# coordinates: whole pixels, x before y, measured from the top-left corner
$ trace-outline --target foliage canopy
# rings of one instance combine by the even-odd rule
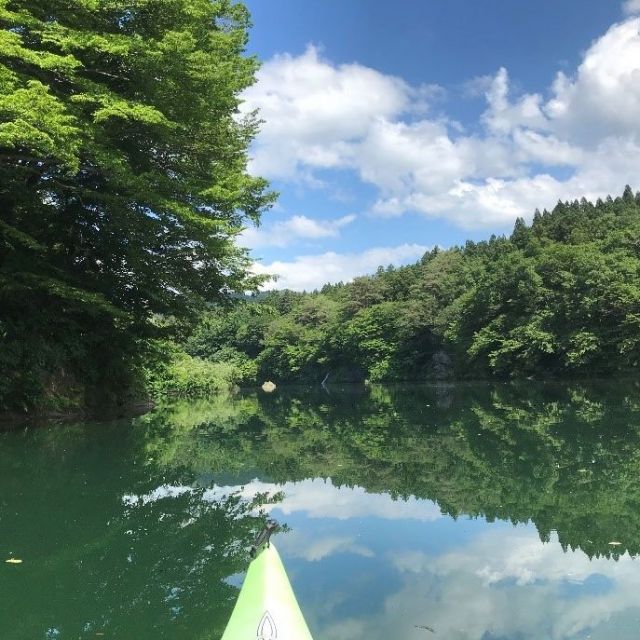
[[[399,268],[380,268],[375,275],[355,279],[352,283],[328,285],[312,293],[274,292],[262,296],[247,309],[215,312],[197,327],[194,341],[186,346],[194,355],[207,356],[207,351],[230,347],[255,360],[262,377],[275,380],[320,382],[328,374],[332,380],[418,380],[447,377],[468,378],[503,377],[571,377],[604,375],[634,371],[640,359],[640,200],[628,186],[622,197],[591,204],[585,200],[558,204],[552,212],[536,213],[530,226],[518,219],[511,237],[492,237],[487,241],[427,252],[417,264]]]
[[[254,117],[242,118],[238,115],[239,93],[253,82],[258,61],[244,55],[249,17],[243,5],[221,0],[0,0],[0,333],[6,360],[0,367],[20,369],[36,388],[56,370],[74,368],[108,346],[128,359],[135,350],[127,336],[140,337],[153,314],[182,316],[235,290],[255,287],[258,281],[248,274],[249,256],[233,242],[247,220],[256,221],[273,199],[264,180],[247,175],[247,148],[258,126]],[[47,362],[33,363],[34,350]],[[0,389],[0,406],[3,394],[12,394],[11,389]]]

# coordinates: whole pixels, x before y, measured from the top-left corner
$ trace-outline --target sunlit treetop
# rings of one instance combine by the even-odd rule
[[[244,55],[249,17],[244,6],[224,0],[0,0],[0,275],[5,292],[52,294],[79,304],[101,302],[140,319],[153,312],[179,313],[229,292],[254,286],[256,281],[247,275],[248,257],[234,245],[234,237],[248,220],[257,220],[273,199],[264,180],[247,175],[247,147],[256,131],[256,119],[238,117],[239,93],[253,82],[258,61]]]

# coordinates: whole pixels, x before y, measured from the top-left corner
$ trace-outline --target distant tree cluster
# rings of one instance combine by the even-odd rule
[[[627,372],[636,368],[640,359],[640,198],[628,186],[621,198],[589,201],[560,202],[552,211],[536,212],[531,226],[519,218],[510,237],[492,237],[486,241],[426,253],[417,264],[399,268],[380,268],[375,275],[355,279],[352,283],[328,285],[313,293],[275,291],[227,312],[213,311],[206,315],[189,340],[186,348],[193,356],[255,363],[260,376],[287,382],[322,381],[327,374],[334,380],[419,380],[443,377],[467,378],[504,377],[578,377]]]

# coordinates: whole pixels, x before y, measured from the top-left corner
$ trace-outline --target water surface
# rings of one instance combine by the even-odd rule
[[[377,388],[279,389],[272,395],[261,393],[174,404],[140,417],[115,423],[59,426],[0,433],[0,638],[26,640],[109,638],[121,640],[220,639],[247,567],[246,549],[268,513],[286,527],[275,539],[316,640],[361,640],[445,638],[453,640],[636,639],[640,634],[640,389],[633,383],[588,385],[462,386]]]

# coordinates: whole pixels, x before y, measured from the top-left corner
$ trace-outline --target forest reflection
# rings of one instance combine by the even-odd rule
[[[280,388],[274,394],[248,393],[193,402],[176,402],[139,417],[115,423],[60,426],[0,434],[0,543],[4,556],[24,559],[23,565],[7,565],[0,586],[0,638],[94,638],[104,632],[123,639],[219,638],[236,599],[241,576],[248,564],[247,548],[269,512],[289,528],[279,540],[312,623],[329,638],[341,616],[321,618],[327,591],[343,580],[332,572],[333,554],[349,559],[351,585],[343,598],[365,593],[358,576],[369,575],[383,599],[399,580],[416,581],[415,590],[428,589],[426,580],[442,586],[434,567],[450,572],[455,558],[443,546],[454,544],[466,567],[453,584],[482,589],[502,584],[484,565],[503,572],[496,549],[510,547],[512,558],[520,558],[522,548],[532,548],[561,572],[565,565],[597,582],[594,571],[622,589],[615,578],[640,550],[640,404],[636,384],[532,385],[453,385],[381,387]],[[348,611],[360,621],[365,614],[360,599]],[[393,521],[405,523],[399,532],[389,528]],[[451,615],[440,622],[442,629],[456,620]],[[504,522],[519,525],[509,534]]]
[[[140,419],[147,429],[147,450],[162,467],[196,473],[231,472],[263,477],[278,482],[323,477],[337,485],[360,486],[371,492],[386,492],[401,500],[411,496],[436,501],[442,512],[455,518],[464,515],[522,523],[533,522],[544,542],[555,530],[563,547],[583,550],[588,556],[616,557],[627,551],[635,556],[640,550],[640,404],[637,384],[531,385],[445,385],[406,387],[339,387],[329,391],[290,388],[273,395],[260,394],[172,405]]]

